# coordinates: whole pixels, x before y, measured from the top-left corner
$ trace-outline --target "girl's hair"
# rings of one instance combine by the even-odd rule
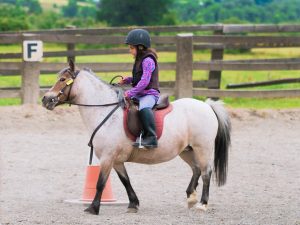
[[[156,60],[158,58],[156,50],[152,48],[146,48],[146,47],[142,45],[139,45],[135,46],[137,51],[136,60],[136,61],[140,60],[143,56],[144,55],[147,53],[151,53],[155,56]]]

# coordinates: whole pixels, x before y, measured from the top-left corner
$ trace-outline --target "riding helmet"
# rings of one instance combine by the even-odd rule
[[[142,45],[148,48],[151,46],[151,39],[149,33],[149,32],[144,29],[135,29],[131,31],[130,31],[127,36],[125,40],[125,44],[134,45]]]

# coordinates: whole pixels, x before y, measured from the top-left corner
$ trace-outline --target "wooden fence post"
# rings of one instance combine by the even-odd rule
[[[211,85],[207,87],[210,89],[220,89],[221,79],[221,75],[222,71],[210,71],[208,80],[217,80],[217,82],[215,85]],[[211,60],[222,60],[223,58],[224,49],[213,49],[211,53]],[[223,35],[223,31],[222,30],[218,30],[214,32],[214,35]]]
[[[39,81],[40,71],[40,67],[39,62],[25,61],[23,56],[22,75],[21,94],[22,105],[23,104],[37,104],[38,102],[40,90]],[[22,40],[25,41],[30,40],[34,40],[39,39],[37,35],[29,34],[23,34]],[[22,42],[22,49],[23,55],[25,50]]]
[[[176,99],[181,98],[188,97],[192,97],[193,95],[193,83],[192,79],[193,69],[193,34],[191,33],[187,33],[185,34],[178,34],[176,38],[177,40],[177,51],[176,72],[175,95]]]
[[[75,44],[73,43],[68,43],[67,46],[67,52],[71,52],[69,51],[74,52],[75,50]],[[67,62],[69,62],[70,58],[74,63],[75,61],[75,55],[71,55],[73,56],[68,56],[67,58]],[[72,25],[68,26],[67,25],[66,29],[74,29],[77,27],[75,26],[70,26]]]

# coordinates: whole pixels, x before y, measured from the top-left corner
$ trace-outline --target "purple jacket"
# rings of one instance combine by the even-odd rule
[[[146,95],[153,95],[157,98],[159,97],[159,93],[157,90],[153,89],[151,89],[145,90],[147,86],[148,86],[151,79],[152,72],[155,70],[155,64],[154,60],[150,57],[148,57],[144,59],[142,63],[143,73],[141,79],[136,86],[127,91],[126,90],[126,95],[131,98],[134,97],[140,97]],[[124,83],[128,84],[132,83],[132,77],[128,77],[124,79]]]

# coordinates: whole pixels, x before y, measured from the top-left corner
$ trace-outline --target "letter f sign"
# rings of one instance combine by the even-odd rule
[[[23,57],[24,61],[33,61],[31,62],[38,61],[42,61],[43,53],[43,42],[38,40],[34,41],[33,40],[31,41],[24,41],[23,44]]]

